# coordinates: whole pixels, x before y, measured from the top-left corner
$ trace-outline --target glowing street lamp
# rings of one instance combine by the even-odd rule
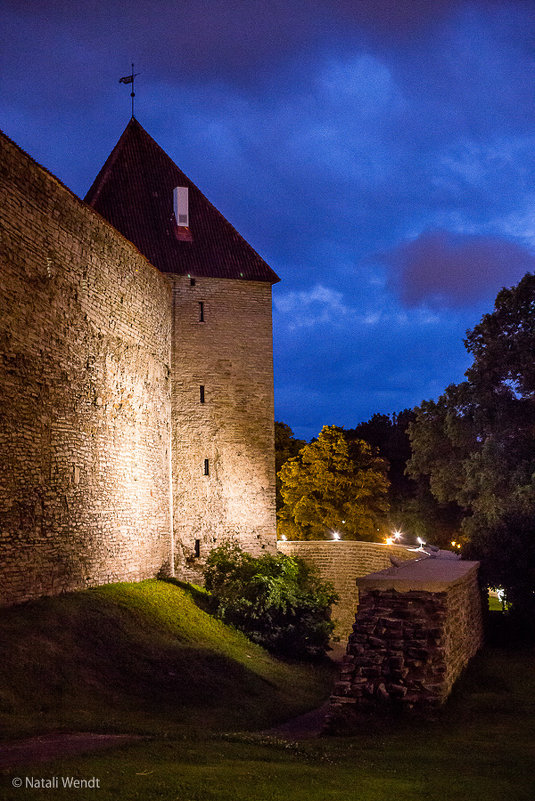
[[[339,533],[334,531],[332,533],[334,541],[335,540],[340,540],[341,538]]]

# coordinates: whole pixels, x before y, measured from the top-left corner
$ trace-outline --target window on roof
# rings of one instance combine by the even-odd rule
[[[189,206],[188,187],[175,187],[173,195],[174,205],[174,211],[176,222],[179,227],[189,227]]]

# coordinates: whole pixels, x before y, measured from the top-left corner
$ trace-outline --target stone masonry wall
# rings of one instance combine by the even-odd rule
[[[172,382],[174,523],[175,527],[177,572],[187,580],[200,580],[199,568],[210,549],[232,537],[244,548],[256,556],[265,550],[274,551],[276,542],[271,287],[269,283],[184,276],[169,276],[173,286],[173,363]]]
[[[432,560],[425,560],[384,571],[360,580],[361,597],[353,633],[350,637],[339,680],[335,685],[326,724],[331,731],[350,730],[357,725],[356,716],[359,712],[381,708],[413,709],[426,712],[440,707],[447,698],[458,676],[483,643],[481,601],[477,580],[477,564],[444,561],[444,565],[431,565]],[[437,581],[437,572],[441,569],[443,578]]]
[[[169,455],[171,293],[168,280],[149,264],[130,243],[4,136],[0,138],[0,213],[1,217],[0,292],[0,598],[4,605],[38,596],[119,580],[139,580],[154,574],[170,560]]]
[[[332,618],[335,624],[334,635],[346,642],[352,630],[359,599],[356,579],[391,566],[390,555],[405,561],[420,556],[401,546],[370,542],[352,541],[280,541],[276,542],[278,551],[287,555],[298,556],[316,566],[322,578],[331,582],[339,596],[339,601],[332,608]]]
[[[483,624],[481,591],[477,581],[477,568],[464,580],[448,588],[446,595],[446,615],[444,629],[444,643],[447,671],[444,676],[442,692],[446,695],[450,693],[455,681],[464,669],[468,661],[475,655],[482,645],[484,632]]]

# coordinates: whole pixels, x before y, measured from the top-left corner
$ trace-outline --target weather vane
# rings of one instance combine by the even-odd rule
[[[131,97],[132,109],[132,118],[134,118],[134,100],[135,96],[134,85],[134,78],[141,73],[134,73],[134,65],[132,62],[131,68],[132,66],[132,71],[130,75],[124,76],[119,79],[120,83],[128,84],[132,85]]]

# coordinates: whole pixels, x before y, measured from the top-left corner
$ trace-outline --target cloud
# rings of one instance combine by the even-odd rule
[[[361,41],[366,38],[374,40],[402,38],[411,33],[419,34],[453,14],[463,0],[375,0],[236,0],[117,0],[88,0],[81,15],[79,4],[68,0],[33,0],[30,4],[16,0],[4,0],[3,7],[12,12],[28,26],[38,24],[46,33],[64,26],[69,28],[77,45],[83,40],[93,54],[106,50],[111,42],[123,42],[119,50],[145,61],[146,67],[158,70],[173,68],[175,74],[189,77],[230,76],[244,85],[255,83],[258,68],[266,71],[301,48],[310,49],[320,39],[338,39],[342,36],[352,36]]]
[[[413,241],[406,242],[383,256],[384,260],[391,269],[391,283],[397,289],[404,304],[409,307],[422,305],[459,307],[471,305],[489,297],[493,298],[501,287],[520,279],[524,273],[535,270],[535,254],[514,242],[498,237],[454,234],[443,230],[425,232]]]
[[[343,301],[342,293],[318,284],[308,290],[280,293],[274,297],[274,304],[276,312],[285,317],[288,329],[307,328],[327,324],[334,326],[343,325],[344,318],[352,311]]]

